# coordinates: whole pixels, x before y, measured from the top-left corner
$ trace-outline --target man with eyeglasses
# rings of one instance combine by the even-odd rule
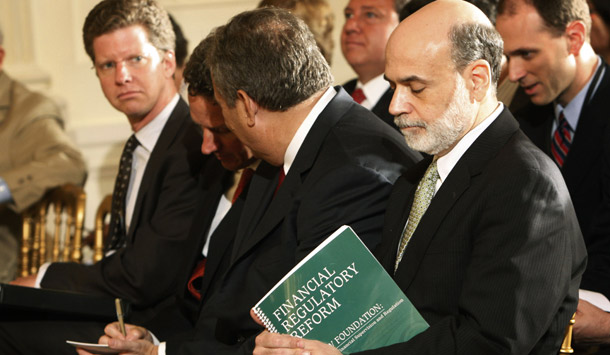
[[[89,14],[82,29],[85,48],[92,61],[103,92],[112,106],[126,115],[134,133],[125,145],[113,194],[113,206],[106,257],[98,263],[89,266],[73,263],[47,263],[37,275],[16,280],[14,284],[82,292],[121,298],[132,303],[132,322],[135,315],[143,322],[155,312],[154,305],[173,295],[178,285],[176,274],[186,267],[187,260],[181,256],[198,243],[187,233],[200,193],[198,178],[202,165],[207,158],[200,153],[201,138],[191,120],[188,107],[176,92],[173,76],[176,65],[174,54],[174,33],[167,13],[152,0],[103,0]],[[37,353],[43,350],[51,354],[74,353],[74,349],[65,344],[65,338],[52,339],[53,335],[74,325],[69,322],[50,322],[37,320],[33,322],[0,322],[0,353]],[[99,334],[102,328],[93,332],[85,325],[79,325],[77,331],[70,333],[75,339],[94,342],[98,338],[86,338],[86,334]],[[30,340],[34,331],[40,337],[35,343]],[[137,311],[147,307],[147,312]]]

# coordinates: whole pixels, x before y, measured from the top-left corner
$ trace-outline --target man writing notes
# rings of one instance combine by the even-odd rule
[[[381,121],[369,111],[356,104],[343,89],[330,87],[332,79],[328,65],[305,23],[286,11],[274,8],[264,8],[240,14],[211,34],[213,43],[209,59],[216,99],[221,106],[226,125],[262,160],[252,180],[239,223],[227,269],[214,283],[218,286],[201,306],[198,320],[190,341],[168,340],[163,346],[167,354],[205,353],[214,354],[251,353],[254,346],[254,336],[263,329],[249,317],[249,309],[299,261],[343,224],[351,225],[371,249],[379,243],[386,202],[393,183],[403,170],[419,159],[419,154],[409,149],[400,134]],[[108,336],[101,339],[113,348],[133,353],[148,354],[159,352],[147,339],[130,340],[148,333],[141,328],[131,328],[126,341],[114,323],[105,328]]]
[[[512,115],[496,100],[496,87],[502,53],[502,40],[485,15],[467,1],[437,0],[405,19],[390,37],[386,51],[385,74],[395,91],[390,109],[409,146],[433,155],[411,169],[397,181],[388,203],[382,242],[376,253],[382,264],[429,324],[429,328],[408,341],[368,351],[362,354],[459,354],[478,355],[501,354],[557,354],[567,325],[576,308],[580,278],[585,266],[585,250],[569,194],[557,166],[525,137]],[[291,354],[338,354],[337,350],[324,343],[265,332],[257,338],[256,354],[274,353],[279,346],[291,349]]]

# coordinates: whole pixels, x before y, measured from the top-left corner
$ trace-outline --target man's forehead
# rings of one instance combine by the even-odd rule
[[[394,10],[394,0],[350,0],[348,4],[346,5],[346,9],[389,9]]]

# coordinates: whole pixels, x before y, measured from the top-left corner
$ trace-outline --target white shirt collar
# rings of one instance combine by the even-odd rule
[[[139,130],[135,135],[139,143],[146,151],[151,152],[153,149],[166,123],[177,104],[180,96],[177,93],[174,97],[158,115],[151,121]]]
[[[367,82],[366,84],[363,84],[358,80],[356,87],[362,89],[366,98],[361,104],[364,107],[370,110],[374,107],[383,95],[390,87],[389,83],[384,77],[382,73],[380,75]]]
[[[314,106],[300,126],[291,141],[285,153],[283,166],[286,176],[301,146],[307,135],[320,113],[325,109],[328,104],[334,97],[338,93],[331,85],[325,92]]]
[[[464,136],[451,151],[437,160],[437,168],[439,175],[439,181],[437,182],[436,189],[437,190],[463,155],[474,142],[497,118],[503,110],[504,105],[500,102],[497,108],[485,119],[478,125]]]
[[[555,106],[555,118],[557,119],[562,110],[563,110],[564,116],[570,125],[574,133],[575,133],[582,109],[585,104],[585,99],[589,88],[595,75],[601,65],[602,61],[598,55],[598,61],[594,73],[586,84],[572,100],[564,107],[558,103]],[[603,72],[599,77],[591,97],[593,97],[596,90],[601,82],[601,78],[603,77]],[[552,131],[554,132],[557,125],[557,120],[553,125],[554,129]]]

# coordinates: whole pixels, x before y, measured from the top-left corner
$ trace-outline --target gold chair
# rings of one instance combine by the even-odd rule
[[[23,223],[21,246],[19,276],[23,277],[36,273],[43,263],[49,261],[69,261],[80,262],[82,257],[81,247],[84,224],[85,203],[86,197],[84,190],[80,187],[71,184],[67,184],[47,191],[41,200],[22,213]]]
[[[572,341],[572,335],[573,327],[575,323],[575,314],[574,314],[566,328],[566,331],[563,342],[561,346],[559,354],[570,354],[574,353],[574,351],[571,345]]]
[[[96,213],[95,222],[94,254],[93,261],[96,262],[102,259],[104,255],[103,251],[107,236],[108,232],[108,223],[106,223],[106,219],[110,216],[112,201],[112,195],[110,194],[103,199],[98,208]]]

